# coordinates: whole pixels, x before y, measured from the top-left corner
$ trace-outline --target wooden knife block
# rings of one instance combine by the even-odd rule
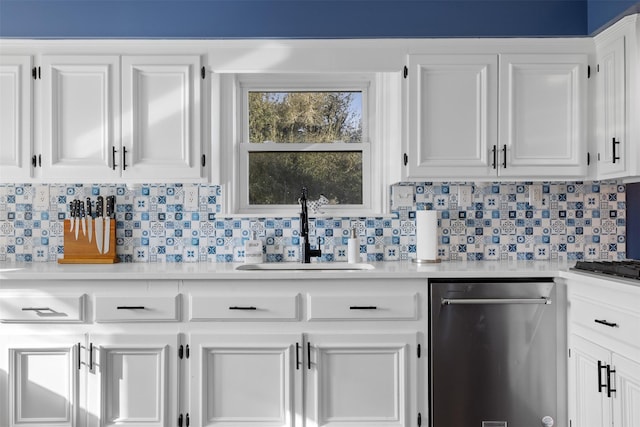
[[[78,239],[75,238],[75,230],[70,232],[70,219],[64,220],[64,258],[58,259],[58,263],[65,264],[109,264],[119,262],[116,253],[116,223],[115,219],[111,219],[110,224],[110,239],[109,252],[100,254],[96,245],[95,224],[95,220],[92,228],[93,234],[91,242],[89,242],[88,235],[84,235],[82,231],[82,224],[79,225]]]

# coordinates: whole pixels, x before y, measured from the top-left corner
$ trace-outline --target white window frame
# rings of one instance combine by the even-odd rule
[[[383,187],[383,174],[379,172],[382,165],[382,148],[376,142],[376,115],[378,99],[376,95],[376,75],[372,73],[334,73],[312,74],[308,73],[286,74],[237,74],[231,79],[226,79],[228,84],[233,83],[235,117],[231,119],[235,126],[231,126],[236,137],[234,139],[231,187],[227,193],[225,206],[233,207],[225,213],[254,216],[281,215],[296,215],[299,210],[298,205],[248,205],[248,158],[250,152],[299,151],[361,151],[362,155],[363,205],[333,205],[323,207],[324,213],[316,216],[358,216],[378,214],[382,213]],[[362,141],[358,143],[308,144],[249,144],[248,125],[248,92],[253,91],[362,91]]]

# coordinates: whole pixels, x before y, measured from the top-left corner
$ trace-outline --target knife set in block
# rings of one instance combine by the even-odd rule
[[[95,206],[95,217],[92,213],[92,205],[89,197],[86,202],[75,200],[71,202],[70,211],[70,219],[64,220],[64,258],[58,259],[58,263],[74,264],[95,263],[105,264],[118,262],[116,251],[116,240],[115,231],[116,227],[115,214],[115,196],[98,197]]]

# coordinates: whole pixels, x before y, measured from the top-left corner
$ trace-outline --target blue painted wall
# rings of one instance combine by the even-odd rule
[[[588,30],[589,34],[596,32],[599,29],[619,17],[626,12],[638,12],[637,8],[640,4],[635,1],[623,0],[588,0]]]
[[[455,37],[522,36],[576,36],[587,35],[588,0],[154,0],[0,0],[0,37],[49,38],[323,38]]]

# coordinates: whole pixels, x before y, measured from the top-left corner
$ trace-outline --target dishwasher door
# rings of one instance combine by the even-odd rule
[[[557,419],[557,339],[555,299],[556,285],[550,280],[519,280],[430,281],[430,418],[432,427],[527,427],[550,426],[549,421]]]

